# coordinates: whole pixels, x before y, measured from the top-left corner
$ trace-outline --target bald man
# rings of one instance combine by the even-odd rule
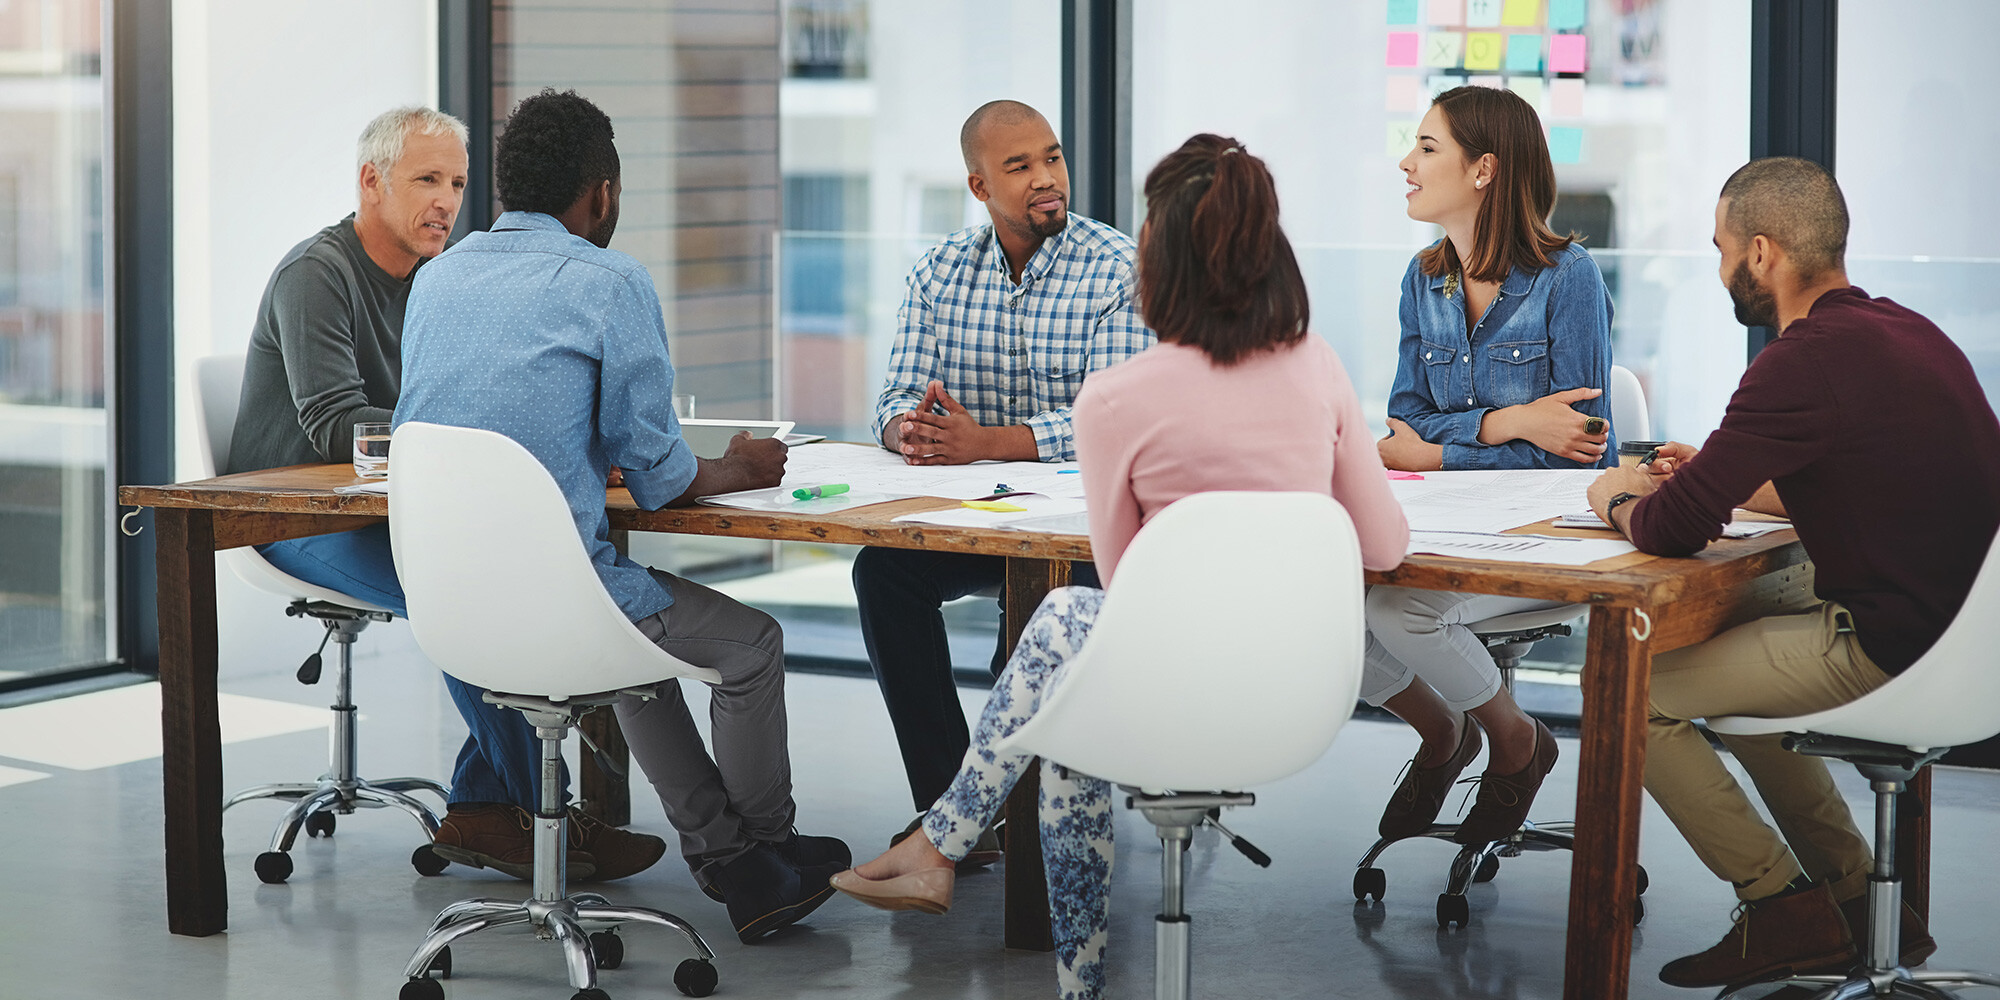
[[[959,134],[969,190],[986,208],[991,222],[953,233],[922,257],[908,277],[885,387],[878,400],[874,427],[882,443],[912,465],[962,464],[983,460],[1065,461],[1074,459],[1070,407],[1087,374],[1135,355],[1155,340],[1136,313],[1133,287],[1137,251],[1129,235],[1068,211],[1069,180],[1061,144],[1043,115],[1019,101],[994,101],[972,112]],[[954,686],[941,605],[1001,584],[1005,561],[997,557],[866,547],[854,562],[853,574],[865,642],[896,731],[915,806],[920,812],[945,790],[969,745],[968,727]],[[997,841],[989,836],[976,846],[968,864],[989,864],[999,857]],[[1079,565],[1077,583],[1095,585],[1095,573]],[[997,675],[1007,654],[1003,640],[991,664]]]
[[[1717,537],[1737,506],[1789,515],[1816,567],[1816,603],[1801,613],[1765,618],[1653,660],[1645,786],[1714,873],[1734,885],[1744,912],[1715,948],[1670,962],[1659,977],[1671,986],[1714,987],[1753,982],[1783,973],[1844,973],[1856,963],[1856,942],[1867,938],[1866,895],[1872,855],[1821,758],[1786,751],[1779,736],[1723,737],[1760,792],[1779,829],[1769,826],[1690,720],[1725,715],[1788,717],[1823,710],[1859,698],[1910,666],[1934,644],[1962,606],[2000,523],[2000,425],[1966,357],[1930,320],[1849,284],[1843,268],[1849,218],[1839,187],[1824,168],[1796,158],[1768,158],[1745,165],[1725,184],[1716,210],[1714,239],[1739,322],[1781,331],[1747,369],[1718,429],[1701,450],[1670,443],[1653,466],[1607,470],[1589,491],[1593,509],[1649,554],[1692,554]],[[1918,965],[1937,947],[1913,909],[1902,912],[1902,964]]]

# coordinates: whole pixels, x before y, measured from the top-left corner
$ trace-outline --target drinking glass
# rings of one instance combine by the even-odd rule
[[[391,424],[384,422],[364,422],[353,425],[353,467],[357,477],[370,479],[387,478],[391,432]]]

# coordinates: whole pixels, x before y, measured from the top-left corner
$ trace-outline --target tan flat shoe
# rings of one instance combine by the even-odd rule
[[[851,868],[830,876],[829,882],[836,890],[872,906],[886,910],[916,910],[935,915],[946,913],[951,905],[955,876],[953,869],[926,869],[887,879],[873,880],[861,876]]]

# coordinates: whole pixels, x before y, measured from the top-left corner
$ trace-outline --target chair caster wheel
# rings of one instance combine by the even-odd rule
[[[334,833],[336,822],[335,814],[328,812],[316,812],[308,815],[305,820],[303,826],[304,830],[308,836],[314,838],[325,837],[330,838]]]
[[[280,884],[285,882],[294,869],[293,863],[288,854],[274,851],[261,853],[255,860],[254,869],[259,879],[266,884]]]
[[[1461,927],[1469,926],[1469,904],[1463,895],[1439,894],[1436,911],[1438,927],[1448,928],[1455,924]]]
[[[710,995],[715,989],[719,980],[718,974],[711,962],[705,960],[692,958],[682,961],[675,970],[674,982],[678,990],[684,995],[692,997],[705,997]]]
[[[1635,926],[1639,924],[1643,921],[1645,914],[1645,908],[1643,900],[1635,898],[1633,902],[1633,922]]]
[[[1649,886],[1649,877],[1647,872],[1643,865],[1637,866],[1637,872],[1636,895],[1643,895],[1647,890]]]
[[[1500,864],[1498,855],[1488,855],[1481,860],[1473,876],[1473,882],[1478,883],[1490,882],[1497,875]]]
[[[443,1000],[445,993],[443,986],[435,980],[426,977],[405,982],[399,992],[398,1000]]]
[[[589,934],[589,939],[597,967],[601,969],[612,970],[621,967],[624,954],[624,947],[620,938],[614,931],[608,930]]]
[[[440,874],[449,866],[449,862],[435,853],[431,844],[420,845],[413,852],[410,859],[411,866],[422,876],[435,876]]]
[[[440,949],[426,968],[425,976],[435,973],[438,979],[449,979],[452,973],[453,963],[451,950],[448,945]]]
[[[1386,873],[1381,869],[1373,867],[1357,868],[1353,880],[1353,893],[1356,901],[1365,901],[1372,895],[1377,902],[1385,898],[1386,886]]]

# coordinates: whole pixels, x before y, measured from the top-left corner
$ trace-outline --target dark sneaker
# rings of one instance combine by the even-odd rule
[[[532,881],[534,864],[533,841],[533,816],[526,811],[508,804],[450,805],[433,841],[433,853],[451,862],[475,868],[492,868],[518,879]],[[597,870],[597,861],[591,851],[580,849],[572,825],[567,862],[567,877],[580,880],[592,878]]]
[[[802,869],[823,868],[831,872],[842,871],[852,866],[851,851],[844,841],[830,837],[801,835],[794,828],[785,840],[770,844],[782,858],[794,867]],[[719,903],[727,903],[727,897],[715,885],[713,879],[719,866],[709,863],[694,867],[692,873],[698,887],[710,898]]]
[[[1937,951],[1936,941],[1929,933],[1925,923],[1905,901],[1902,905],[1899,934],[1900,950],[1899,964],[1905,967],[1913,967],[1921,964]],[[1847,923],[1856,948],[1856,954],[1851,956],[1837,967],[1813,969],[1811,973],[1839,974],[1848,972],[1861,962],[1861,953],[1865,952],[1869,935],[1868,896],[1863,895],[1839,904],[1840,910]]]
[[[818,907],[835,892],[827,879],[840,869],[829,866],[800,867],[785,860],[772,844],[760,842],[747,851],[725,863],[707,866],[708,884],[725,899],[731,922],[743,944],[754,944],[776,931],[797,921]]]
[[[1520,829],[1525,822],[1539,788],[1557,760],[1558,750],[1552,733],[1538,719],[1535,723],[1535,744],[1530,763],[1517,772],[1506,775],[1482,774],[1478,780],[1478,792],[1472,807],[1461,821],[1452,840],[1462,845],[1480,845],[1510,836]]]
[[[1480,728],[1470,717],[1465,717],[1458,745],[1450,757],[1434,766],[1426,760],[1426,747],[1421,747],[1404,769],[1404,774],[1378,824],[1378,830],[1383,839],[1402,839],[1421,835],[1434,823],[1453,784],[1482,748]]]
[[[606,823],[572,805],[568,812],[571,848],[588,852],[595,859],[594,873],[585,875],[571,874],[577,880],[607,881],[621,879],[645,870],[661,859],[666,851],[665,840],[656,836],[632,832]]]
[[[1718,944],[1706,951],[1671,961],[1659,972],[1659,979],[1668,985],[1691,988],[1735,986],[1853,963],[1854,947],[1846,919],[1823,883],[1807,889],[1740,904],[1733,915],[1734,925]]]
[[[1000,821],[982,831],[967,855],[955,863],[957,873],[965,873],[986,868],[1005,859],[1005,850],[1001,832],[1004,821]],[[890,846],[894,847],[906,838],[919,831],[926,814],[919,814],[905,829],[890,838]]]

